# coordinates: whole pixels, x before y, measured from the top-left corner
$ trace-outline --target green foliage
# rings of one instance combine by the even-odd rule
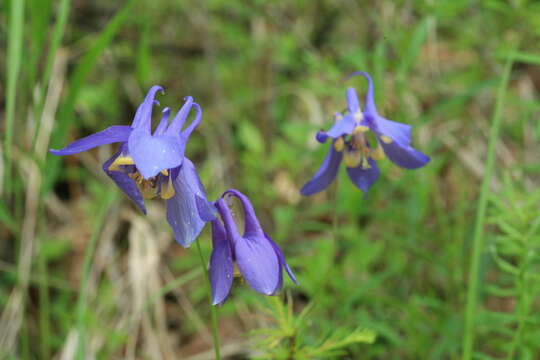
[[[310,344],[311,340],[307,334],[313,320],[310,315],[313,315],[313,304],[307,306],[296,316],[293,310],[293,302],[289,295],[287,305],[276,297],[268,298],[266,307],[261,307],[271,318],[275,322],[275,326],[255,332],[265,339],[260,342],[262,350],[263,355],[255,355],[259,359],[317,359],[338,357],[346,353],[346,349],[356,344],[370,344],[374,342],[376,337],[373,331],[360,328],[353,329],[339,328],[317,344]]]
[[[539,189],[531,191],[523,184],[511,179],[510,175],[506,173],[504,185],[500,193],[490,197],[491,208],[488,223],[495,228],[489,246],[489,258],[484,261],[492,261],[495,267],[485,274],[488,283],[483,298],[488,302],[487,307],[481,315],[481,341],[487,341],[485,351],[500,354],[505,354],[508,359],[532,359],[540,350],[539,332],[540,323],[535,315],[540,295],[540,276],[537,271],[540,261],[539,251],[540,247],[540,217],[536,211],[540,197]]]
[[[231,186],[249,194],[265,229],[282,248],[301,285],[285,280],[286,303],[273,296],[261,307],[262,297],[238,279],[227,302],[218,311],[223,356],[242,358],[421,359],[459,359],[462,355],[467,291],[478,293],[478,303],[470,314],[474,327],[473,358],[535,359],[540,356],[538,312],[540,308],[538,191],[540,167],[538,159],[540,133],[538,83],[540,11],[537,1],[469,0],[346,2],[322,0],[228,2],[224,1],[146,1],[10,0],[2,4],[6,49],[0,50],[5,92],[2,144],[0,222],[0,357],[26,360],[75,357],[75,350],[95,358],[187,358],[212,349],[206,282],[195,249],[183,249],[173,241],[160,201],[148,201],[148,216],[141,215],[101,172],[101,165],[116,149],[110,145],[74,157],[54,158],[44,151],[114,124],[128,125],[148,86],[160,83],[167,92],[158,100],[177,111],[183,97],[191,94],[203,108],[203,121],[190,140],[186,155],[195,163],[212,200]],[[418,171],[406,171],[382,160],[381,177],[366,198],[352,185],[342,170],[337,185],[316,196],[302,199],[297,190],[316,172],[328,148],[312,139],[317,130],[329,127],[333,112],[345,109],[344,88],[353,85],[363,94],[367,85],[359,78],[343,81],[354,70],[367,70],[373,75],[378,109],[384,117],[413,125],[414,146],[432,157],[430,165]],[[486,191],[486,219],[481,223],[485,245],[479,247],[478,287],[468,290],[473,231],[482,179],[486,172],[487,138],[506,58],[514,59],[504,106],[500,110],[500,136],[493,150],[493,172]],[[210,232],[207,228],[199,240],[205,260],[211,252]],[[11,302],[20,290],[20,303]]]

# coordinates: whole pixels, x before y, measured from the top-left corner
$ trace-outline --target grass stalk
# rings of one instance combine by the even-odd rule
[[[40,339],[40,353],[42,359],[51,359],[49,346],[50,342],[50,310],[48,276],[48,268],[47,259],[43,249],[43,239],[42,239],[40,248],[38,254],[38,265],[41,276],[41,280],[39,282],[39,317]]]
[[[70,0],[61,0],[58,11],[57,18],[52,34],[53,34],[50,43],[42,78],[40,84],[37,103],[35,104],[34,113],[36,117],[41,116],[45,100],[44,94],[46,94],[48,85],[57,51],[61,44],[67,23],[70,9]],[[37,123],[34,139],[37,137],[41,123]]]
[[[82,360],[86,359],[86,321],[88,309],[87,297],[88,285],[93,257],[96,248],[99,235],[104,223],[110,206],[116,199],[116,193],[113,191],[108,191],[103,198],[102,203],[97,213],[91,237],[85,249],[82,271],[82,277],[79,292],[76,313],[78,336],[77,354],[75,359]]]
[[[212,291],[207,267],[206,262],[203,255],[199,240],[197,238],[196,242],[202,268],[203,268],[205,276],[207,280],[206,284],[208,294],[208,298],[210,306],[211,322],[211,329],[213,340],[215,356],[215,360],[220,360],[220,345],[218,329],[217,324],[217,312],[216,307],[212,305]]]
[[[11,166],[13,135],[13,130],[15,111],[17,89],[17,85],[21,63],[23,43],[24,12],[25,4],[25,0],[12,0],[10,6],[9,27],[7,56],[6,83],[6,107],[5,144],[5,189],[8,194],[11,189]],[[0,193],[3,191],[0,187]]]
[[[481,260],[481,256],[484,248],[484,229],[488,199],[490,182],[493,171],[495,158],[495,149],[499,136],[502,115],[502,111],[505,99],[507,86],[513,62],[513,58],[509,57],[505,64],[501,81],[498,89],[496,105],[490,130],[485,171],[480,191],[476,216],[476,220],[474,230],[471,258],[465,314],[463,345],[463,360],[469,360],[472,358],[474,342],[476,313],[479,289],[479,276]]]

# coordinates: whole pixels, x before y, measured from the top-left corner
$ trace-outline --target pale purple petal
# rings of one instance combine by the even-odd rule
[[[109,168],[116,158],[121,155],[123,150],[127,146],[122,146],[122,148],[117,152],[108,160],[102,165],[103,170],[116,184],[135,204],[145,215],[146,213],[146,209],[144,204],[144,200],[134,180],[130,178],[127,174],[122,171],[110,171]]]
[[[322,165],[313,178],[304,185],[300,191],[302,195],[306,196],[314,194],[319,192],[323,190],[329,186],[335,178],[336,176],[343,156],[342,152],[339,152],[334,149],[334,143],[330,144],[330,149],[326,156]]]
[[[226,299],[230,291],[233,281],[234,269],[231,249],[230,244],[226,236],[225,229],[218,219],[211,222],[212,228],[212,240],[213,248],[210,259],[209,270],[209,274],[212,291],[212,304],[215,305],[222,304]]]
[[[234,189],[229,189],[222,195],[232,195],[238,198],[241,202],[243,206],[244,210],[244,221],[245,225],[244,236],[263,236],[263,231],[261,226],[257,218],[253,207],[248,197],[239,191]]]
[[[234,242],[236,239],[240,237],[236,224],[229,208],[223,198],[219,198],[215,203],[215,205],[223,221],[226,232],[228,238]]]
[[[383,135],[388,137],[403,146],[409,145],[411,142],[411,126],[406,124],[388,120],[378,115],[373,122],[372,130],[379,136]]]
[[[341,136],[351,134],[354,129],[356,125],[356,122],[353,115],[348,114],[338,119],[334,124],[326,133],[330,137],[335,139]]]
[[[347,171],[348,175],[351,180],[359,189],[365,193],[367,193],[369,189],[375,182],[379,178],[380,171],[377,165],[376,161],[370,158],[368,161],[370,168],[364,169],[360,166],[353,168],[347,167]]]
[[[403,146],[396,142],[387,143],[383,141],[379,141],[380,145],[382,146],[387,157],[395,164],[403,168],[410,169],[416,169],[422,167],[427,164],[431,160],[428,156],[416,150],[409,145]]]
[[[386,119],[380,116],[376,108],[374,97],[374,88],[372,78],[367,72],[353,72],[349,77],[360,75],[367,79],[368,83],[368,89],[365,98],[365,109],[364,114],[366,122],[371,129],[373,131],[379,135],[384,135],[403,145],[409,145],[411,141],[411,126]]]
[[[55,155],[61,156],[74,154],[89,150],[95,147],[116,142],[123,142],[127,141],[132,131],[131,127],[127,126],[111,126],[111,127],[75,141],[62,149],[58,150],[50,149],[49,152]]]
[[[202,115],[202,110],[200,106],[196,103],[193,103],[193,108],[194,106],[196,110],[196,114],[194,119],[182,132],[182,136],[187,139],[191,134],[199,125],[201,121]]]
[[[215,207],[212,203],[208,201],[206,197],[203,197],[196,195],[196,203],[200,218],[204,221],[212,221],[216,219],[216,215],[217,211]]]
[[[298,282],[292,270],[287,263],[284,255],[279,246],[273,241],[269,235],[265,233],[265,236],[269,242],[270,242],[274,249],[277,255],[281,265],[285,268],[287,273],[289,277],[294,283],[298,285]]]
[[[356,90],[353,88],[347,88],[346,93],[346,98],[350,114],[354,115],[356,112],[360,112],[361,110],[360,105],[358,100],[358,96]]]
[[[175,135],[179,134],[190,112],[193,105],[193,97],[189,96],[185,98],[185,102],[175,117],[172,121],[169,127],[166,132],[168,134]]]
[[[279,259],[270,242],[261,233],[261,236],[239,237],[234,241],[234,252],[238,266],[244,278],[250,287],[259,292],[266,295],[273,295],[278,287],[281,275],[281,268]]]
[[[154,84],[148,92],[143,102],[139,106],[137,110],[133,121],[131,125],[132,128],[143,128],[149,133],[151,129],[152,113],[152,108],[154,104],[160,104],[154,100],[155,94],[159,91],[163,94],[164,92],[162,87]]]
[[[184,158],[185,143],[179,135],[174,136],[166,135],[153,136],[148,132],[141,128],[134,129],[129,137],[128,142],[129,152],[133,159],[138,170],[146,180],[158,174],[160,171],[174,168],[180,166]]]
[[[154,136],[164,134],[168,126],[168,119],[170,115],[170,109],[167,107],[163,109],[162,114],[162,118],[159,123],[154,132]]]
[[[354,72],[347,77],[350,78],[359,75],[365,77],[368,82],[368,89],[366,93],[365,100],[365,107],[364,114],[367,116],[377,116],[378,114],[375,104],[374,97],[374,91],[373,82],[371,77],[368,73],[361,71],[357,71],[359,72]]]
[[[173,183],[175,194],[171,199],[167,200],[167,218],[168,222],[172,228],[177,242],[184,247],[189,247],[203,229],[205,222],[200,217],[197,207],[197,196],[206,198],[205,190],[200,181],[194,165],[189,159],[185,158],[179,173]]]

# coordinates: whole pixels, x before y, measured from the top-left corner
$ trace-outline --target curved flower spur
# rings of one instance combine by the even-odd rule
[[[211,221],[212,227],[212,236],[213,248],[209,268],[213,305],[222,304],[228,296],[233,283],[235,263],[241,274],[251,288],[265,295],[274,295],[283,287],[283,267],[293,282],[297,283],[295,276],[288,265],[280,248],[263,230],[256,216],[252,205],[248,197],[236,190],[230,188],[214,204],[221,220],[209,213],[207,209],[201,212],[202,216]],[[225,200],[228,197],[237,197],[243,205],[245,227],[243,235],[240,234],[232,214]]]
[[[335,122],[331,129],[326,132],[321,130],[317,133],[316,138],[320,143],[326,142],[329,137],[333,139],[328,153],[321,167],[311,180],[305,184],[301,190],[302,195],[308,196],[320,192],[329,186],[336,177],[340,163],[344,162],[350,179],[359,189],[366,193],[378,178],[380,172],[375,160],[381,160],[387,157],[395,164],[406,169],[417,169],[429,163],[429,157],[411,147],[411,126],[386,119],[379,115],[375,105],[373,91],[373,83],[370,75],[364,72],[355,72],[348,77],[360,75],[368,80],[368,88],[365,98],[365,111],[361,109],[355,88],[347,88],[346,95],[348,110],[347,114],[335,113]],[[376,144],[370,144],[366,136],[369,131],[375,134]]]
[[[153,86],[149,91],[137,110],[131,126],[112,126],[102,131],[78,140],[59,150],[49,150],[52,154],[61,156],[79,153],[101,145],[120,142],[120,148],[112,157],[103,164],[103,170],[130,199],[146,214],[144,199],[158,197],[167,200],[167,219],[173,230],[178,243],[185,247],[189,246],[199,234],[205,223],[198,214],[197,205],[201,197],[206,203],[206,194],[193,163],[184,156],[185,148],[190,135],[200,122],[202,114],[200,106],[189,96],[185,98],[185,103],[169,125],[170,108],[164,108],[160,122],[151,134],[153,104],[160,105],[154,98],[158,91],[163,92],[161,86]],[[197,111],[194,120],[182,130],[185,122],[192,108]]]

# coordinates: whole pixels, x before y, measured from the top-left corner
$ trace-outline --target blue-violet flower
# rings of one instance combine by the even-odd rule
[[[103,164],[103,170],[116,184],[137,206],[146,215],[146,209],[144,203],[145,198],[161,197],[167,201],[167,219],[174,232],[177,242],[186,247],[190,245],[200,233],[205,223],[199,216],[197,203],[206,203],[206,194],[193,163],[183,155],[190,134],[200,124],[202,113],[200,106],[193,102],[193,98],[189,96],[185,98],[185,102],[173,120],[169,123],[170,109],[165,107],[160,121],[152,135],[152,109],[154,104],[160,105],[154,98],[158,91],[163,92],[161,86],[153,86],[149,91],[137,110],[131,126],[116,125],[78,140],[59,150],[49,150],[52,154],[61,156],[79,153],[103,145],[113,143],[121,143],[118,151]],[[192,108],[196,109],[196,115],[193,121],[182,130],[185,122]]]
[[[213,301],[213,305],[222,304],[228,296],[231,288],[234,276],[234,264],[236,264],[241,274],[251,288],[265,295],[273,295],[281,289],[283,283],[282,269],[284,268],[293,282],[297,283],[294,274],[288,265],[280,248],[263,230],[256,216],[251,202],[245,195],[234,189],[229,189],[214,204],[221,220],[215,217],[211,222],[212,226],[212,234],[213,250],[211,256],[209,270]],[[243,206],[245,227],[243,235],[240,234],[232,214],[224,199],[228,196],[233,196],[239,199]]]
[[[355,88],[347,88],[346,93],[348,112],[344,114],[336,113],[334,125],[326,132],[321,130],[317,133],[316,139],[323,144],[329,138],[333,138],[330,148],[322,165],[312,179],[302,187],[301,192],[305,196],[317,193],[328,187],[336,177],[340,163],[344,162],[350,179],[359,189],[366,193],[379,177],[380,172],[376,162],[387,157],[395,164],[405,169],[414,169],[422,167],[430,161],[429,157],[411,147],[411,126],[386,119],[379,115],[375,106],[373,84],[370,75],[364,72],[355,72],[348,77],[360,75],[366,78],[368,82],[368,88],[365,98],[365,108],[362,112]],[[366,136],[368,131],[374,132],[376,144],[370,144]]]

